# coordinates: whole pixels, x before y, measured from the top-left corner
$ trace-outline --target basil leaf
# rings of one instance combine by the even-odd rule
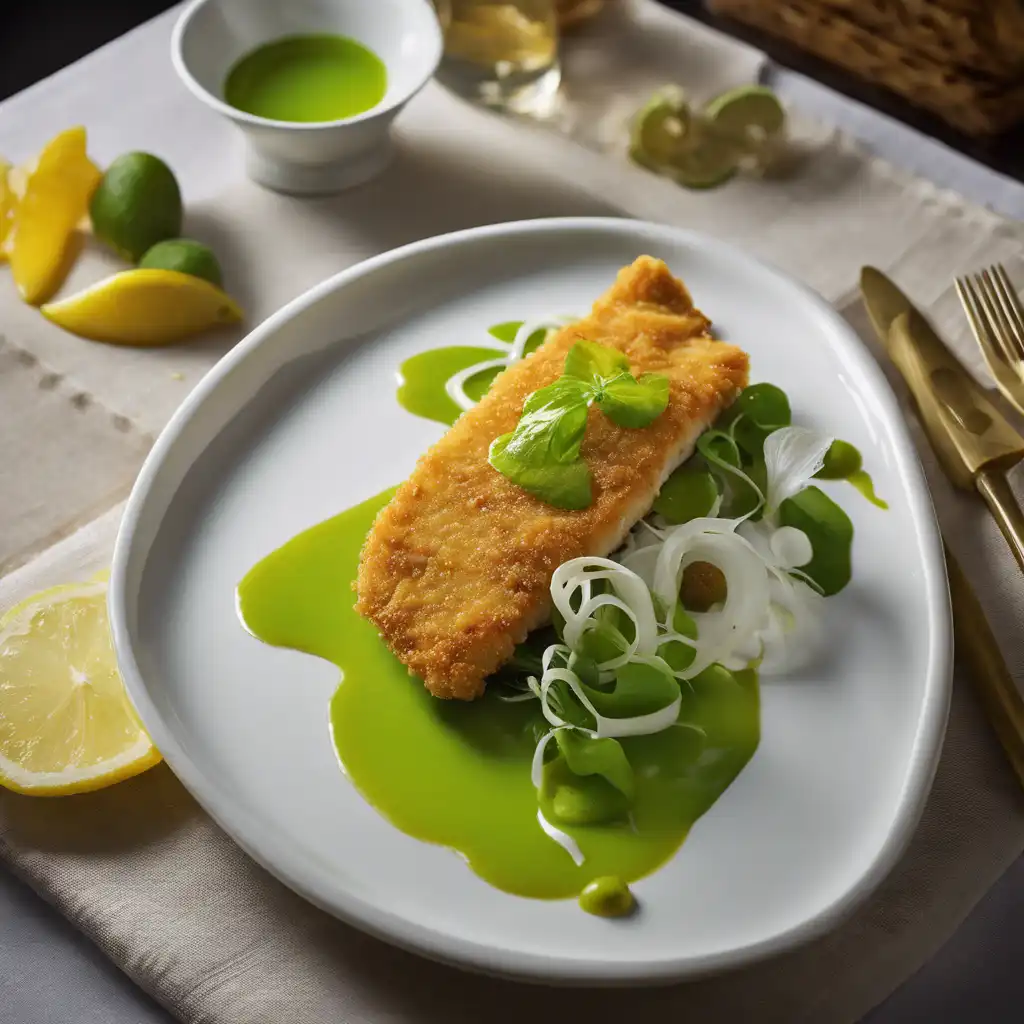
[[[495,439],[490,446],[489,461],[493,468],[524,490],[554,507],[569,510],[576,510],[588,508],[592,501],[591,474],[584,460],[578,458],[573,462],[559,462],[541,455],[542,461],[532,462],[509,452],[508,447],[515,434],[505,434]]]
[[[510,455],[519,460],[539,465],[551,462],[572,463],[578,459],[587,421],[588,401],[585,391],[577,381],[563,378],[531,394],[524,405],[522,416],[516,428],[509,437],[506,447]]]
[[[586,687],[599,687],[599,671],[597,661],[586,654],[578,654],[573,652],[568,661],[568,667]]]
[[[744,389],[727,412],[726,416],[718,425],[729,424],[729,432],[744,453],[754,457],[761,455],[765,438],[771,433],[791,423],[791,411],[787,395],[779,388],[769,383],[760,383]]]
[[[705,467],[687,463],[675,470],[664,483],[653,505],[653,511],[661,515],[671,524],[678,525],[709,514],[719,494],[718,486],[711,472]]]
[[[633,772],[619,742],[612,738],[593,739],[572,730],[561,730],[554,735],[559,749],[569,768],[575,774],[581,776],[598,774],[602,776],[627,797],[632,798],[635,787]]]
[[[779,519],[782,524],[796,527],[807,535],[812,545],[813,558],[800,569],[815,582],[827,597],[845,588],[851,577],[851,552],[854,527],[845,512],[817,487],[811,486],[782,502],[779,508]]]
[[[493,440],[488,458],[492,467],[528,492],[555,507],[572,510],[587,508],[592,501],[591,474],[580,455],[591,402],[601,400],[607,404],[609,417],[625,426],[645,426],[664,411],[668,398],[668,381],[660,375],[649,374],[636,381],[628,372],[628,359],[619,351],[582,340],[572,347],[566,359],[565,374],[552,384],[529,395],[516,429]]]
[[[616,670],[615,687],[610,691],[599,690],[583,685],[584,692],[599,713],[607,718],[625,718],[653,713],[666,707],[679,697],[679,688],[674,677],[658,667],[638,662],[631,662]]]
[[[666,376],[659,374],[644,374],[637,380],[630,373],[623,373],[603,383],[595,399],[604,414],[619,426],[630,428],[642,428],[648,426],[664,412],[667,407],[669,396],[669,382]]]
[[[735,404],[738,410],[762,428],[777,429],[791,424],[791,410],[788,398],[783,390],[769,383],[760,383],[748,387],[742,391]]]
[[[579,640],[579,653],[598,664],[621,656],[628,647],[628,643],[622,633],[616,628],[609,625],[601,624],[595,628],[587,630]]]
[[[563,372],[565,376],[584,381],[595,385],[629,371],[628,358],[619,350],[584,340],[580,340],[574,344],[567,355]]]

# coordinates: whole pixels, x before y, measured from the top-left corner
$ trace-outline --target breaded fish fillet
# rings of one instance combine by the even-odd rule
[[[357,582],[357,611],[378,626],[384,640],[405,665],[438,697],[472,699],[482,694],[485,679],[511,657],[515,645],[550,618],[549,584],[553,572],[562,562],[582,555],[605,555],[617,549],[634,523],[647,513],[668,474],[691,454],[697,438],[747,383],[748,360],[743,350],[711,338],[708,319],[694,307],[689,292],[661,261],[643,255],[620,272],[614,286],[596,302],[590,316],[553,334],[536,352],[500,374],[479,404],[461,416],[445,436],[421,457],[413,473],[379,515],[363,547]],[[634,375],[656,371],[671,378],[667,410],[646,429],[620,428],[592,407],[581,452],[592,473],[594,501],[586,510],[557,510],[518,487],[488,465],[490,442],[515,428],[527,396],[561,376],[567,352],[581,337],[625,352]]]

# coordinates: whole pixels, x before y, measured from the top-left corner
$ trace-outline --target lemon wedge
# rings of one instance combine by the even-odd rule
[[[161,759],[133,710],[120,677],[111,640],[106,607],[107,584],[104,579],[52,588],[25,600],[0,620],[0,785],[24,794],[47,796],[67,795],[102,788],[145,771]]]
[[[85,128],[77,127],[61,133],[48,143],[24,181],[23,190],[15,212],[12,237],[8,245],[8,255],[14,280],[23,299],[34,306],[48,299],[58,288],[66,275],[73,252],[72,245],[77,226],[87,211],[89,199],[100,181],[101,173],[87,156]]]
[[[92,340],[135,346],[155,346],[171,343],[214,327],[240,322],[243,314],[236,302],[220,289],[209,282],[193,275],[171,270],[138,268],[116,274],[68,298],[42,306],[41,311],[45,317],[66,330]]]
[[[11,165],[0,157],[0,262],[6,261],[7,257],[6,243],[10,230],[13,212],[16,205],[17,199],[10,182]]]

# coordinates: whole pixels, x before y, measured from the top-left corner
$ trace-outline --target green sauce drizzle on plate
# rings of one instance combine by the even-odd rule
[[[888,509],[888,503],[876,495],[871,476],[862,468],[863,462],[860,451],[853,445],[841,440],[835,440],[826,455],[824,465],[817,475],[818,479],[839,480],[846,480],[869,501],[881,509]]]
[[[594,880],[613,875],[625,885],[655,870],[674,854],[697,819],[712,806],[750,759],[759,742],[758,682],[753,672],[703,674],[684,690],[680,720],[697,727],[622,740],[637,775],[631,822],[561,828],[575,838],[586,857],[581,867],[538,824],[538,797],[530,779],[530,764],[537,739],[547,728],[535,702],[507,704],[492,692],[471,704],[434,699],[381,642],[373,626],[355,613],[353,589],[360,548],[376,514],[392,496],[389,490],[299,535],[258,563],[238,585],[239,611],[249,631],[268,644],[303,651],[336,663],[344,676],[331,704],[331,735],[342,767],[363,796],[391,823],[411,836],[458,850],[477,874],[503,891],[536,898],[576,898]],[[558,797],[558,777],[549,777],[542,808]],[[557,758],[545,771],[557,772]]]
[[[412,414],[447,425],[453,424],[463,410],[449,397],[444,383],[455,374],[472,366],[502,357],[505,353],[495,349],[465,346],[450,346],[427,350],[412,357],[402,363],[399,373],[400,383],[397,395],[398,402]],[[467,381],[466,390],[468,395],[478,401],[488,389],[499,369],[482,370]]]

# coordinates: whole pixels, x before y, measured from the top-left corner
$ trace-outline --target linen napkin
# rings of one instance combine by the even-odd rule
[[[189,211],[188,232],[213,243],[224,258],[227,281],[256,322],[308,286],[361,258],[416,238],[479,223],[546,215],[616,213],[706,230],[779,264],[823,293],[873,345],[854,288],[860,263],[872,262],[889,271],[930,314],[973,371],[983,375],[949,288],[952,273],[1002,259],[1020,281],[1021,228],[865,156],[847,140],[824,132],[798,175],[776,181],[737,180],[718,192],[688,193],[627,164],[615,145],[623,130],[618,105],[631,108],[662,80],[684,81],[699,97],[755,77],[759,55],[646,1],[627,5],[581,38],[565,63],[576,98],[556,130],[497,119],[429,86],[401,119],[397,160],[375,183],[331,199],[297,200],[263,191],[242,180],[237,139],[175,83],[166,54],[173,12],[0,108],[0,140],[17,160],[74,120],[93,126],[94,154],[103,161],[130,147],[156,150],[181,170]],[[365,1022],[556,1020],[570,1013],[824,1024],[857,1020],[929,957],[1024,846],[1024,800],[959,669],[943,756],[924,817],[906,856],[872,899],[831,935],[805,948],[719,978],[644,992],[556,991],[473,976],[402,953],[333,920],[297,897],[248,859],[196,804],[164,766],[107,791],[57,802],[0,794],[0,857],[101,946],[125,971],[183,1021],[222,1024]],[[57,331],[21,303],[0,279],[0,450],[17,454],[0,465],[0,566],[11,570],[0,583],[0,608],[45,585],[90,574],[108,560],[119,507],[150,441],[191,386],[238,335],[155,352],[96,346]],[[969,570],[1018,682],[1024,681],[1024,651],[1014,626],[1024,613],[1024,588],[1003,543],[975,500],[952,492],[923,445],[922,452],[946,537]],[[143,95],[126,95],[118,83],[143,66],[153,87]],[[90,251],[67,288],[99,275],[106,257]],[[614,89],[598,58],[614,53]]]

